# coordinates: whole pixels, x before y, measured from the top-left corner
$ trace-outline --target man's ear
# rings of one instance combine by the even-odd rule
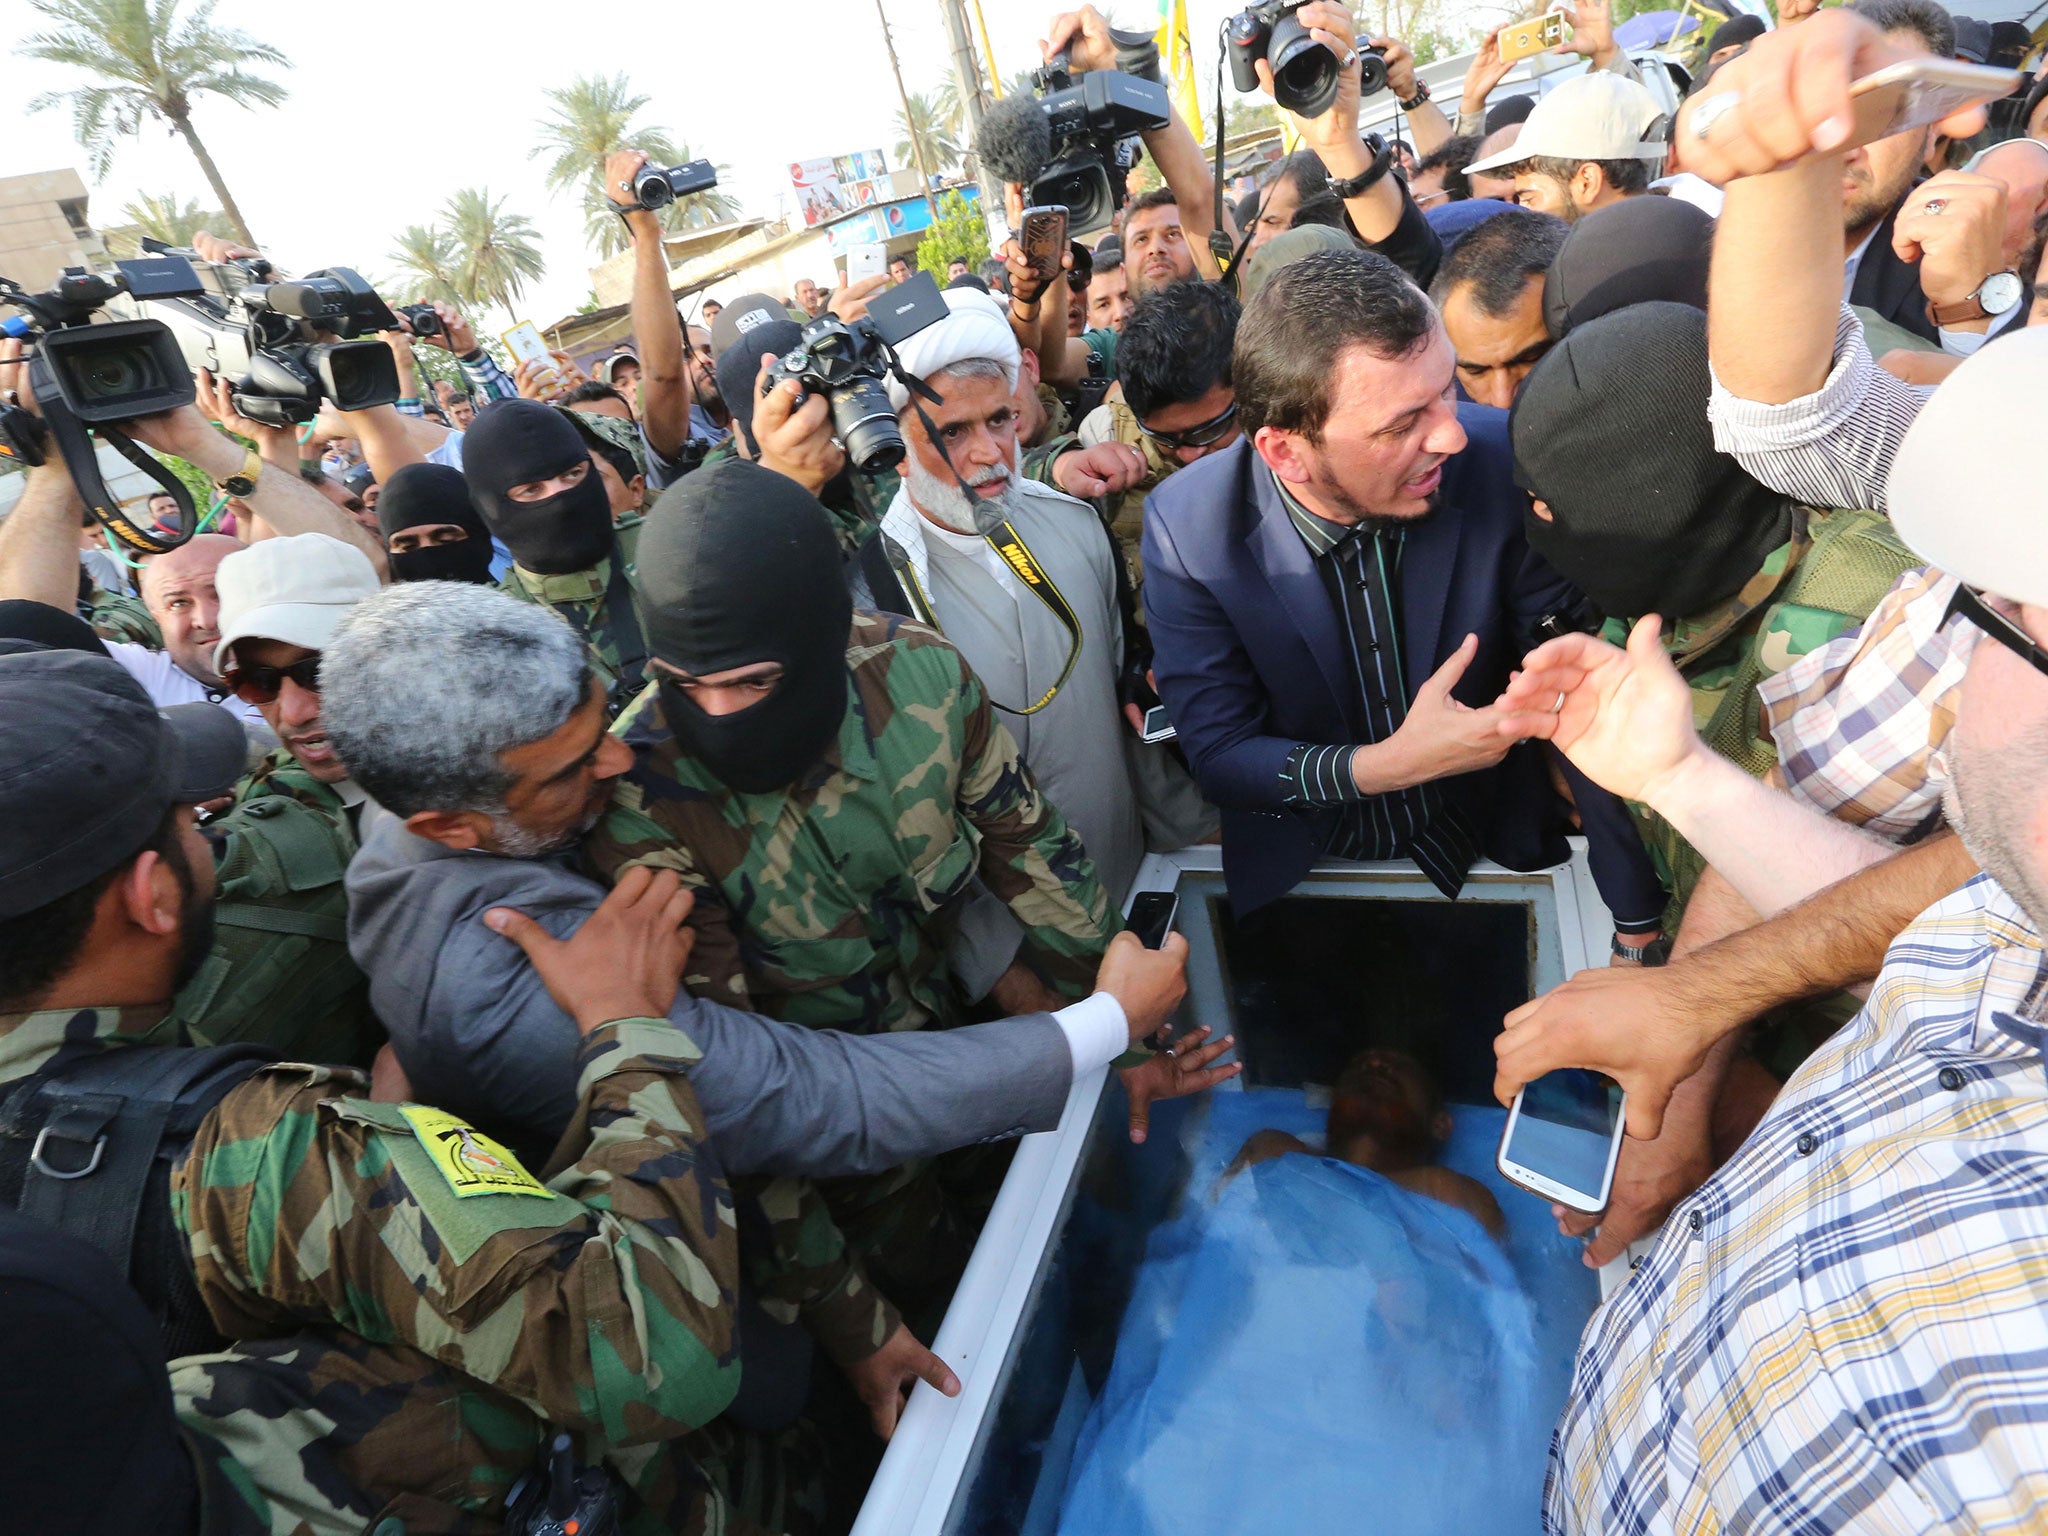
[[[1035,390],[1041,381],[1041,370],[1037,354],[1029,348],[1020,348],[1020,375],[1023,381],[1030,389]]]
[[[1567,189],[1568,199],[1579,207],[1590,208],[1607,190],[1608,184],[1604,170],[1594,161],[1582,162],[1575,171]]]
[[[129,923],[156,937],[167,937],[177,932],[184,907],[183,889],[171,865],[155,850],[146,850],[135,859],[114,883],[110,894],[119,915]]]
[[[1305,439],[1298,434],[1267,426],[1259,429],[1253,440],[1255,450],[1276,476],[1291,484],[1309,484],[1312,478]]]
[[[644,504],[646,496],[646,483],[644,475],[636,474],[627,482],[626,489],[636,503]]]
[[[405,827],[418,836],[457,851],[467,851],[480,848],[489,829],[489,819],[474,811],[455,812],[423,811],[414,813],[405,818]]]

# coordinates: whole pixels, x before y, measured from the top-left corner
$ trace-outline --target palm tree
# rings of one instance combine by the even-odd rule
[[[27,104],[32,112],[69,102],[76,138],[88,153],[94,180],[105,178],[121,139],[137,135],[146,119],[166,121],[187,143],[238,239],[251,246],[256,242],[192,121],[196,99],[212,94],[246,108],[279,105],[288,93],[281,84],[246,71],[248,65],[290,66],[276,48],[212,22],[215,0],[201,0],[184,18],[176,15],[180,0],[29,0],[33,9],[59,26],[29,38],[16,49],[23,56],[86,70],[96,83],[41,94]]]
[[[652,98],[633,92],[624,72],[610,76],[597,75],[575,78],[568,86],[547,91],[554,113],[540,123],[540,141],[531,152],[531,157],[551,156],[545,178],[551,193],[576,192],[586,217],[586,236],[602,257],[614,254],[628,244],[626,228],[609,207],[608,197],[617,191],[602,186],[606,157],[623,147],[644,150],[653,164],[666,167],[689,160],[689,148],[672,140],[664,128],[632,122]],[[672,205],[662,221],[670,229],[700,227],[736,216],[738,201],[715,189]]]
[[[459,253],[449,232],[437,225],[416,225],[405,228],[390,253],[390,258],[399,268],[399,283],[393,287],[416,294],[423,300],[438,300],[456,307],[460,302],[456,280]]]
[[[175,247],[189,247],[195,233],[221,226],[224,217],[218,210],[203,210],[195,200],[181,201],[171,194],[160,196],[146,194],[122,207],[121,216],[126,222],[105,231],[110,254],[120,257],[140,256],[142,238],[150,238]]]
[[[467,306],[496,305],[510,312],[528,282],[540,278],[545,265],[538,247],[538,232],[528,218],[503,211],[504,199],[491,200],[487,188],[464,188],[452,196],[443,211],[446,237],[453,247],[454,270],[451,277],[457,295]]]
[[[941,174],[957,165],[962,157],[963,149],[956,134],[948,129],[944,121],[944,110],[935,94],[913,93],[908,96],[908,118],[902,109],[896,114],[895,129],[901,136],[895,148],[898,165],[915,168],[918,164],[917,145],[921,143],[928,168],[935,174]]]

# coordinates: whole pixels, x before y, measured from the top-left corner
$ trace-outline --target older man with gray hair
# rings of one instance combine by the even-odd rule
[[[1185,773],[1174,774],[1157,747],[1146,747],[1121,711],[1117,685],[1125,641],[1117,599],[1114,546],[1092,507],[1019,473],[1015,389],[1021,353],[1000,306],[971,288],[944,292],[950,314],[898,346],[905,371],[926,381],[938,400],[916,399],[898,379],[888,383],[908,448],[897,493],[864,566],[879,607],[912,615],[942,631],[972,665],[1041,787],[1080,837],[1113,901],[1127,891],[1149,843],[1171,850],[1207,835],[1209,814]],[[969,950],[988,977],[963,976],[971,992],[1003,970],[1016,951],[1019,929],[997,903],[983,899],[968,911],[956,970]]]

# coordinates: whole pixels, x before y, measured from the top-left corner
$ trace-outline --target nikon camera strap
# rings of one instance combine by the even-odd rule
[[[1021,709],[994,702],[996,708],[1013,715],[1032,716],[1048,706],[1072,674],[1084,647],[1084,635],[1079,621],[1067,600],[1007,519],[983,536],[1019,580],[1042,601],[1069,635],[1068,653],[1058,679],[1034,702]],[[920,621],[944,633],[933,604],[908,555],[890,540],[891,564],[901,578],[906,596]]]

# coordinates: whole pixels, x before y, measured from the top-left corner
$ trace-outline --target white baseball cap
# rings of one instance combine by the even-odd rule
[[[2048,327],[2030,327],[2006,334],[1965,361],[1939,385],[1905,436],[1895,456],[1887,483],[1887,504],[1897,533],[1918,555],[1967,584],[2031,605],[2048,607],[2048,493],[2037,458],[2024,445],[2038,442],[2048,421]]]
[[[1645,86],[1610,71],[1594,71],[1565,81],[1546,93],[1532,110],[1515,142],[1507,149],[1466,166],[1466,174],[1490,172],[1537,157],[1579,161],[1641,159],[1661,163],[1668,150],[1662,134],[1650,142],[1643,137],[1665,113]]]
[[[272,640],[316,651],[324,650],[355,604],[381,590],[372,561],[357,547],[321,533],[307,534],[262,540],[221,560],[216,576],[221,634],[213,659],[216,671],[226,663],[232,644],[243,637]]]

